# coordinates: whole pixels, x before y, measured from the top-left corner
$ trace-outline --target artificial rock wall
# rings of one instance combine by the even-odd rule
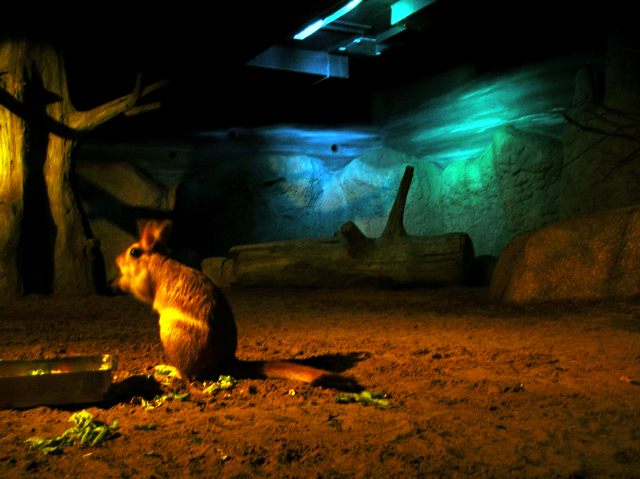
[[[252,153],[228,158],[195,148],[147,144],[142,147],[86,147],[80,151],[78,166],[82,197],[93,231],[103,246],[108,275],[112,274],[114,255],[136,237],[135,218],[172,217],[175,223],[174,247],[182,261],[198,265],[201,258],[224,255],[232,245],[298,238],[330,236],[345,222],[352,219],[368,237],[380,235],[406,164],[415,166],[415,175],[406,206],[405,225],[411,235],[435,235],[451,232],[469,233],[477,256],[488,255],[497,256],[512,238],[558,220],[603,209],[640,203],[640,192],[636,181],[640,168],[636,152],[640,145],[639,113],[640,67],[636,51],[625,47],[625,39],[618,36],[611,39],[604,72],[605,88],[602,92],[594,84],[595,73],[582,69],[577,72],[574,99],[568,99],[567,122],[561,137],[553,137],[508,126],[497,129],[482,153],[469,161],[458,161],[442,167],[383,144],[337,166],[320,157],[303,151],[274,154],[257,148]],[[149,174],[141,172],[134,164],[143,164]]]
[[[407,202],[405,225],[411,235],[436,235],[448,232],[467,232],[473,240],[476,255],[497,255],[512,236],[536,228],[557,217],[558,180],[562,156],[561,141],[509,127],[498,131],[484,153],[470,162],[453,163],[444,169],[388,148],[383,148],[355,159],[339,170],[330,170],[322,160],[304,155],[260,155],[228,162],[217,162],[216,166],[171,185],[163,185],[128,163],[83,160],[78,163],[82,195],[93,231],[101,242],[107,265],[111,265],[116,253],[134,240],[136,218],[173,216],[175,224],[175,246],[185,254],[189,251],[197,258],[223,255],[233,245],[297,238],[331,236],[345,221],[354,220],[366,235],[376,237],[382,232],[405,166],[410,163],[415,166],[414,178]]]

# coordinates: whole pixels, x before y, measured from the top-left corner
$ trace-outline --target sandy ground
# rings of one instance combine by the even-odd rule
[[[29,436],[54,436],[70,428],[69,416],[81,407],[37,407],[24,410],[0,409],[0,477],[145,478],[207,477],[348,478],[487,477],[565,478],[640,477],[640,387],[633,382],[640,377],[640,303],[560,304],[522,308],[493,305],[486,300],[486,289],[324,290],[285,290],[253,289],[228,291],[239,327],[239,356],[244,359],[309,358],[354,377],[370,391],[387,393],[390,408],[336,403],[336,391],[277,379],[241,381],[235,389],[211,395],[194,394],[186,401],[167,402],[154,409],[145,409],[133,396],[146,392],[133,390],[108,403],[86,407],[96,418],[109,423],[118,418],[121,435],[95,448],[67,447],[61,455],[44,455],[23,443]],[[0,301],[0,358],[7,359],[47,357],[105,352],[119,356],[115,385],[131,384],[131,376],[144,379],[156,364],[166,363],[152,312],[127,297],[97,297],[67,300],[39,296]],[[135,428],[154,423],[154,431]]]

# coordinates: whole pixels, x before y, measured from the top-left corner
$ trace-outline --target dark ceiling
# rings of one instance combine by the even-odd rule
[[[366,122],[371,119],[371,96],[374,92],[398,87],[458,66],[471,65],[481,74],[579,51],[604,48],[609,32],[628,17],[622,6],[633,2],[602,1],[544,0],[530,2],[487,0],[437,0],[408,23],[409,29],[393,38],[392,47],[377,57],[351,57],[349,79],[328,79],[245,66],[246,62],[270,46],[286,40],[311,21],[345,3],[341,1],[299,0],[295,1],[252,2],[236,1],[204,3],[172,2],[162,8],[159,3],[124,7],[120,10],[110,2],[102,9],[94,3],[82,10],[42,12],[36,20],[29,16],[3,17],[1,27],[5,34],[24,34],[61,44],[66,54],[72,96],[78,108],[88,108],[125,92],[132,87],[135,73],[143,70],[150,82],[165,77],[172,83],[158,95],[165,105],[161,110],[135,118],[117,119],[104,127],[105,134],[151,130],[164,134],[185,130],[300,122],[335,123]]]

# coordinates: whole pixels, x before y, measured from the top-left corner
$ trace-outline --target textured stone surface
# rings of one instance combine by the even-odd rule
[[[409,233],[419,235],[439,234],[442,230],[442,222],[438,203],[440,169],[389,149],[380,150],[353,160],[343,168],[334,170],[319,159],[303,155],[258,155],[238,161],[219,162],[217,166],[201,174],[188,178],[177,188],[175,213],[177,230],[182,236],[181,242],[193,244],[205,256],[226,254],[232,245],[294,239],[332,236],[345,221],[353,220],[367,236],[378,237],[383,228],[405,166],[410,163],[416,165],[416,173],[409,194],[405,216],[405,224]]]
[[[94,211],[97,206],[97,199],[102,199],[103,203],[112,199],[119,203],[128,207],[134,207],[167,210],[170,206],[168,202],[168,192],[163,186],[143,171],[128,163],[122,162],[82,161],[77,163],[76,171],[80,180],[86,187],[82,188],[83,198],[91,199]]]
[[[343,223],[352,219],[366,236],[377,237],[382,232],[405,166],[411,164],[415,166],[415,174],[409,193],[405,214],[405,226],[409,235],[428,236],[456,232],[466,232],[471,236],[477,255],[497,255],[512,236],[545,223],[553,210],[552,204],[556,198],[550,188],[558,161],[555,140],[510,128],[498,133],[494,141],[481,156],[469,162],[455,163],[445,169],[388,148],[381,148],[353,160],[342,168],[333,169],[320,159],[302,155],[257,155],[234,161],[212,161],[212,166],[184,179],[175,190],[175,201],[165,187],[154,182],[133,166],[121,163],[79,162],[80,176],[84,184],[83,197],[96,236],[102,241],[108,266],[126,238],[133,239],[135,219],[165,215],[171,206],[175,225],[172,246],[179,250],[189,249],[194,264],[207,257],[226,255],[231,246],[289,239],[326,237],[334,234]]]
[[[312,236],[319,231],[325,234],[328,226],[325,213],[317,210],[316,205],[322,192],[322,185],[326,180],[327,171],[320,160],[302,155],[293,158],[281,155],[257,155],[252,157],[225,162],[217,162],[214,167],[187,178],[177,188],[175,205],[176,231],[178,243],[191,246],[204,257],[214,255],[225,255],[230,247],[236,244]],[[330,232],[334,231],[337,226],[332,226]]]
[[[500,200],[504,206],[508,231],[508,239],[516,235],[536,229],[558,218],[559,178],[563,159],[562,144],[560,140],[543,135],[527,132],[511,127],[505,127],[496,133],[493,140],[493,160],[496,179],[500,193]]]
[[[443,226],[438,202],[441,182],[441,170],[436,166],[389,148],[382,148],[349,162],[347,166],[330,177],[324,187],[318,202],[319,211],[334,211],[332,222],[328,233],[335,231],[340,225],[349,220],[353,220],[366,236],[375,237],[380,235],[384,227],[406,165],[413,165],[416,169],[409,193],[405,213],[405,226],[409,234],[422,235],[441,234]]]
[[[503,204],[500,197],[500,192],[496,181],[493,163],[493,150],[490,146],[478,157],[467,162],[458,162],[450,164],[442,173],[442,182],[439,205],[445,231],[454,232],[466,232],[472,239],[476,255],[495,254],[500,251],[508,239],[506,218]]]
[[[255,153],[231,158],[211,158],[211,152],[181,143],[174,148],[165,143],[126,151],[116,145],[110,156],[133,155],[140,162],[155,167],[154,174],[166,183],[162,186],[125,162],[78,162],[83,198],[94,234],[101,241],[108,270],[117,251],[135,237],[134,219],[171,214],[176,226],[172,246],[196,265],[205,257],[226,255],[233,245],[330,236],[345,222],[351,220],[370,238],[381,234],[405,165],[416,166],[405,212],[405,224],[408,234],[426,236],[457,232],[469,233],[477,256],[497,256],[512,238],[558,220],[640,203],[640,190],[635,179],[640,177],[640,57],[624,35],[616,35],[610,41],[605,64],[604,91],[597,87],[595,70],[582,69],[577,72],[574,102],[568,115],[570,121],[561,140],[509,127],[499,129],[483,153],[470,161],[449,164],[444,170],[428,161],[388,147],[374,148],[353,160],[334,163],[304,153],[272,154],[261,152],[258,144]],[[109,153],[103,148],[83,157],[109,159]],[[390,141],[386,144],[401,147],[401,143]]]
[[[442,172],[441,188],[439,192],[440,213],[443,223],[443,231],[459,231],[468,233],[473,241],[477,255],[497,255],[513,236],[535,229],[557,218],[558,198],[558,179],[562,162],[562,146],[559,140],[543,135],[526,132],[510,126],[497,131],[490,146],[478,157],[470,161],[453,163]]]
[[[137,240],[137,219],[150,218],[166,215],[170,208],[170,196],[166,189],[138,168],[128,163],[96,161],[78,161],[76,169],[83,208],[87,216],[93,234],[99,241],[105,264],[107,279],[116,275],[115,258],[126,246]]]
[[[492,298],[508,302],[525,303],[565,300],[593,300],[611,298],[627,298],[637,296],[640,292],[640,205],[625,208],[603,211],[582,217],[553,223],[535,232],[517,237],[505,249],[500,257],[491,282],[490,293]]]

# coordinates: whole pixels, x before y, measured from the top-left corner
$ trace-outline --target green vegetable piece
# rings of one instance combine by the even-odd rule
[[[171,377],[180,377],[180,375],[179,371],[174,367],[169,365],[159,364],[161,365],[156,365],[154,368],[154,373],[159,375]]]
[[[92,430],[90,428],[86,428],[83,432],[81,436],[80,443],[83,446],[87,444],[91,438],[92,434]]]
[[[188,400],[190,396],[189,392],[181,394],[171,393],[170,393],[167,398],[167,399],[171,400],[184,401]]]
[[[335,401],[338,403],[352,403],[357,402],[365,406],[371,406],[383,408],[389,407],[390,405],[389,401],[385,399],[386,394],[367,391],[364,391],[360,393],[341,393],[336,396]]]
[[[109,433],[109,429],[105,427],[102,427],[100,431],[96,437],[95,437],[91,443],[91,447],[93,447],[102,442],[107,438]]]
[[[217,381],[214,382],[204,388],[203,393],[207,394],[211,394],[220,390],[228,390],[232,389],[237,385],[238,381],[231,376],[225,375],[220,375]]]
[[[31,448],[40,450],[44,454],[61,453],[63,448],[78,443],[84,447],[93,447],[116,435],[119,425],[116,419],[110,427],[101,422],[93,420],[93,415],[86,410],[82,410],[72,415],[68,421],[75,423],[75,426],[65,431],[62,435],[48,439],[33,437],[24,441],[29,444]]]

